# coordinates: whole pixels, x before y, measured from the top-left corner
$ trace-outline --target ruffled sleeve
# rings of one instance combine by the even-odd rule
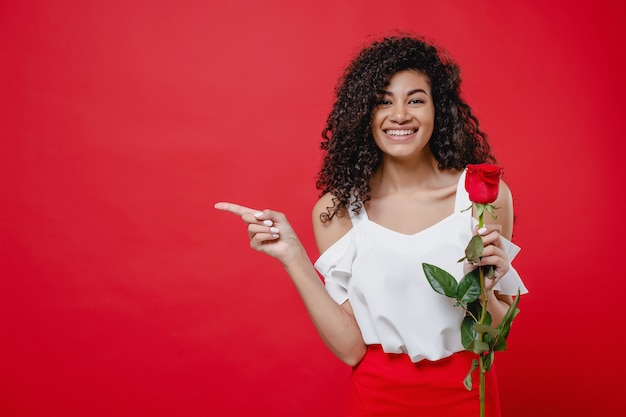
[[[356,254],[356,242],[354,236],[354,229],[352,229],[330,247],[319,257],[314,266],[324,279],[325,286],[328,293],[337,303],[342,304],[348,299],[348,284],[349,280],[352,275],[352,264]]]
[[[519,288],[520,294],[526,294],[528,291],[515,268],[511,265],[509,270],[494,287],[494,289],[505,295],[516,295]],[[505,238],[501,237],[504,249],[511,262],[517,255],[520,252],[521,248]]]

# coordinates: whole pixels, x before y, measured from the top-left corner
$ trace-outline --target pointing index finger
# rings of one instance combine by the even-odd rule
[[[246,213],[254,214],[260,211],[236,204],[227,202],[217,202],[214,206],[216,209],[233,213],[240,216]]]

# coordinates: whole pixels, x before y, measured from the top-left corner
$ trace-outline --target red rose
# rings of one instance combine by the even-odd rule
[[[497,198],[499,190],[499,183],[503,172],[502,168],[491,164],[484,163],[482,164],[468,164],[466,168],[465,188],[469,194],[469,197],[472,202],[482,204],[488,204],[494,202]]]

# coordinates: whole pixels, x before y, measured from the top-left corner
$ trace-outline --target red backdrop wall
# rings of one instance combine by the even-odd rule
[[[622,410],[621,381],[626,370],[622,303],[625,198],[623,184],[624,43],[623,8],[618,1],[568,2],[567,7],[543,1],[314,1],[57,1],[0,2],[0,136],[0,415],[8,417],[39,416],[341,416],[349,369],[330,354],[319,340],[289,279],[278,264],[248,249],[247,237],[238,219],[212,209],[214,201],[229,200],[259,208],[272,207],[287,213],[313,259],[317,257],[310,226],[310,210],[318,195],[313,185],[319,162],[320,133],[330,108],[334,84],[353,53],[373,36],[395,29],[421,33],[443,44],[462,66],[466,95],[489,135],[514,196],[517,218],[514,240],[524,248],[515,263],[532,293],[523,298],[507,351],[497,355],[504,413],[506,417],[616,415]]]

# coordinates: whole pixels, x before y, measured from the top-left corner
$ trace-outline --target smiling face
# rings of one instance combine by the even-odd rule
[[[432,156],[428,143],[433,132],[434,126],[435,113],[430,84],[428,78],[419,72],[408,70],[398,72],[391,77],[389,83],[383,90],[378,92],[377,104],[373,111],[372,124],[372,133],[376,144],[384,153],[386,158],[409,159]]]

